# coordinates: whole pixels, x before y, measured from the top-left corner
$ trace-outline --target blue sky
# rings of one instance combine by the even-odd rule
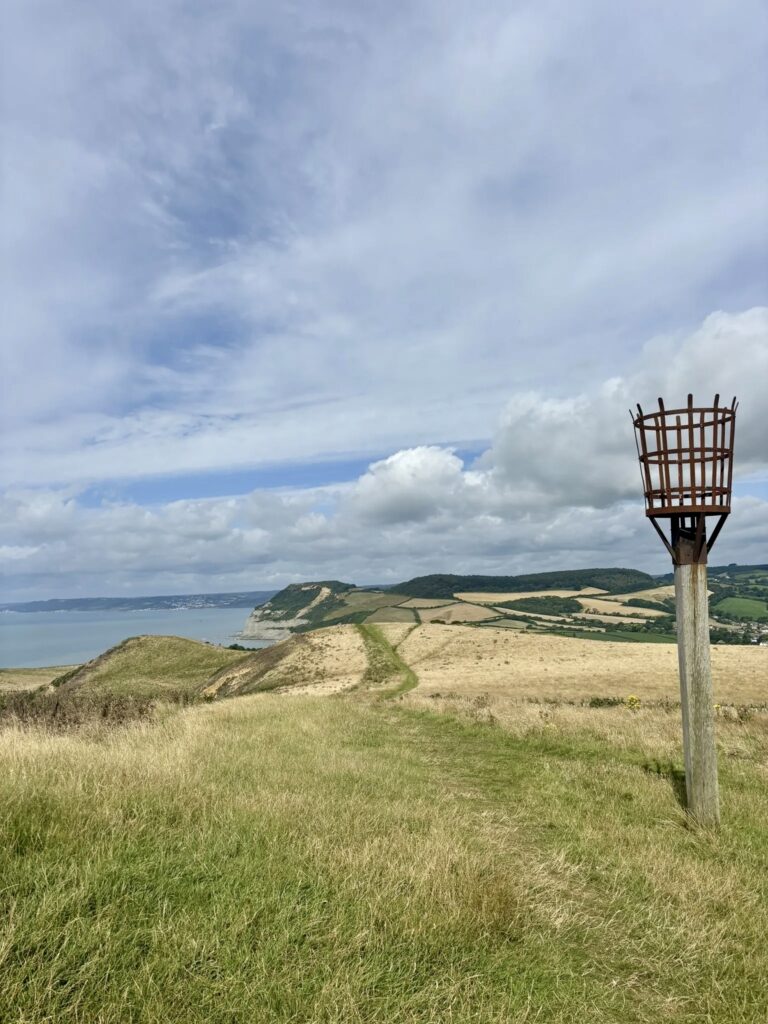
[[[768,218],[765,60],[768,16],[761,2],[586,3],[418,0],[407,4],[328,2],[289,6],[253,2],[11,3],[4,34],[4,328],[0,420],[0,566],[7,598],[256,588],[317,576],[393,580],[425,571],[509,572],[603,563],[666,569],[664,555],[639,512],[628,405],[664,396],[739,394],[737,506],[719,545],[723,559],[768,561]]]

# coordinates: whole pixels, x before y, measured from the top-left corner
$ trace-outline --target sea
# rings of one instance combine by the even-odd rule
[[[236,642],[253,649],[264,647],[268,643],[250,640],[240,641],[237,636],[242,629],[249,614],[249,608],[185,608],[168,610],[0,612],[0,667],[39,667],[82,664],[128,637],[146,634],[179,636],[226,646]]]

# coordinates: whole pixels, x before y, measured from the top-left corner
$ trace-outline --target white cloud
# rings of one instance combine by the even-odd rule
[[[639,498],[628,407],[686,395],[740,397],[736,462],[742,477],[766,474],[767,366],[765,133],[756,131],[767,97],[762,65],[766,23],[760,0],[746,0],[736,17],[726,0],[651,2],[634,13],[606,0],[455,3],[420,0],[401,9],[344,1],[294,6],[226,0],[214,9],[181,3],[12,3],[4,27],[5,110],[3,297],[7,333],[0,384],[0,465],[5,486],[3,550],[25,552],[10,586],[42,592],[68,585],[96,591],[254,585],[317,574],[389,580],[427,568],[526,568],[662,557],[621,501]],[[85,507],[77,496],[85,484],[354,457],[379,460],[348,488],[163,504]],[[724,538],[742,536],[749,552],[766,546],[759,502],[740,505]],[[462,466],[454,450],[488,447],[478,466]]]

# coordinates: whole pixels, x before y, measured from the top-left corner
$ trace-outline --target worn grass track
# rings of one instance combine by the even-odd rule
[[[415,688],[419,682],[415,672],[403,659],[395,646],[391,645],[381,628],[371,623],[356,626],[363,640],[368,661],[368,665],[360,684],[363,689],[375,690],[378,697],[385,699],[401,695]]]
[[[367,1024],[566,1022],[763,1022],[768,1016],[768,797],[764,783],[766,736],[752,725],[722,774],[725,827],[719,837],[689,832],[668,777],[648,771],[647,754],[635,743],[614,746],[593,728],[558,731],[547,720],[518,737],[498,727],[376,701],[292,699],[265,694],[182,711],[150,725],[64,736],[10,729],[0,741],[1,892],[0,1020],[13,1024],[120,1024],[124,1022]]]

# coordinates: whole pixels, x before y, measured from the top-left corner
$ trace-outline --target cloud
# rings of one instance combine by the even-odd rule
[[[328,3],[292,9],[230,0],[211,10],[182,4],[58,4],[12,4],[6,27],[5,75],[16,99],[6,118],[5,210],[7,355],[0,413],[16,441],[4,464],[6,478],[23,485],[105,478],[117,465],[127,477],[355,452],[373,455],[415,445],[483,439],[511,394],[531,391],[555,398],[590,392],[593,380],[626,374],[648,336],[688,330],[714,308],[737,311],[764,301],[768,208],[763,171],[767,140],[753,129],[766,100],[759,60],[763,19],[757,0],[749,0],[736,20],[725,2],[652,4],[629,20],[612,5],[484,1],[470,13],[460,4],[421,0],[390,18],[384,6]]]
[[[768,196],[764,179],[768,140],[756,128],[768,98],[761,64],[766,22],[759,0],[745,0],[736,19],[725,0],[671,5],[655,0],[631,15],[607,0],[455,3],[424,0],[400,8],[343,1],[293,6],[227,0],[213,7],[139,0],[128,4],[12,3],[4,24],[5,111],[3,297],[6,336],[0,385],[0,469],[3,479],[4,553],[19,591],[208,588],[348,573],[361,580],[392,579],[428,568],[509,569],[634,559],[661,566],[661,555],[623,502],[640,498],[628,408],[638,401],[738,394],[737,465],[742,478],[765,475]],[[348,486],[151,505],[115,502],[89,508],[87,485],[334,460],[370,460],[370,468]],[[759,550],[762,507],[743,500],[726,533]],[[459,451],[485,449],[477,464],[462,464]]]

